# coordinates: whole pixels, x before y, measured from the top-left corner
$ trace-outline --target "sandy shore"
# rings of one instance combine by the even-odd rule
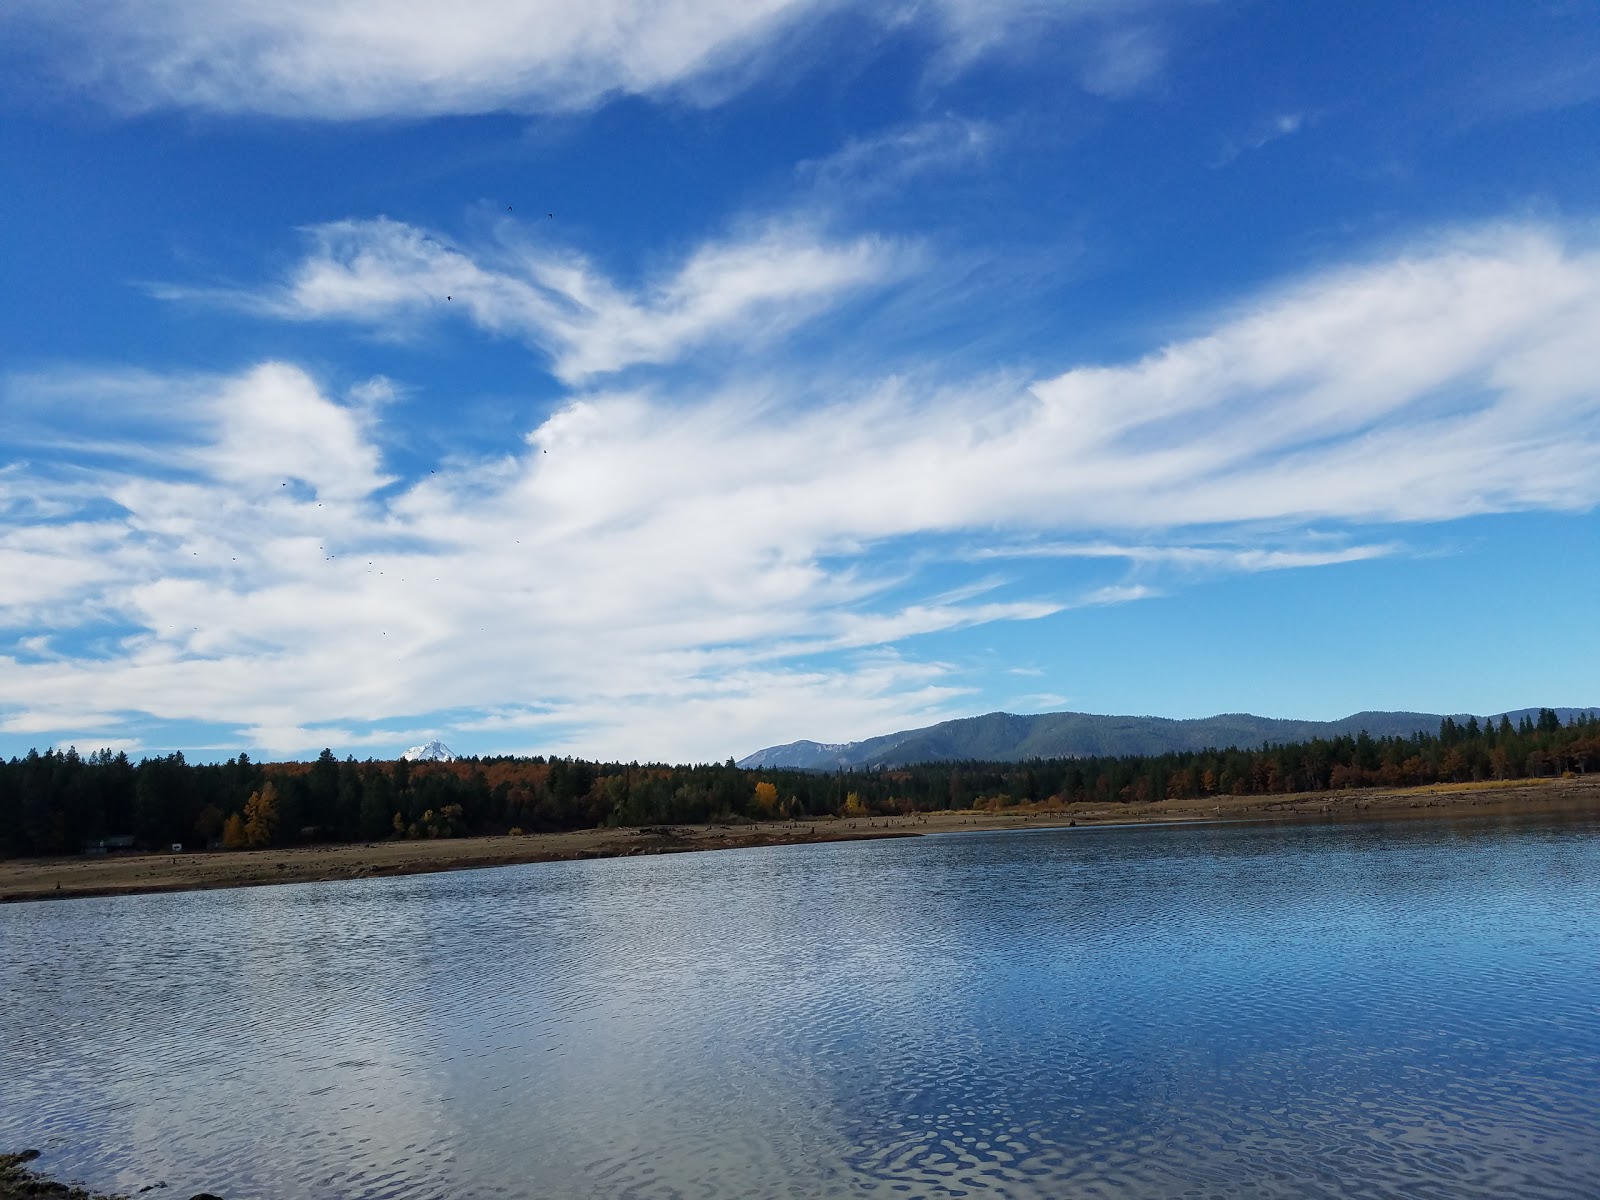
[[[1594,778],[1271,796],[1223,797],[1138,804],[1078,804],[1056,809],[918,814],[914,816],[599,830],[425,841],[398,841],[245,851],[0,861],[0,902],[216,888],[410,874],[536,862],[916,835],[931,833],[1098,824],[1282,819],[1441,816],[1571,810],[1600,810],[1600,777]]]

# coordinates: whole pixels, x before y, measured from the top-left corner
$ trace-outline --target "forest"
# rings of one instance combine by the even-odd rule
[[[1035,806],[1042,809],[1082,801],[1105,803],[1450,783],[1586,773],[1600,768],[1600,720],[1579,715],[1566,725],[1548,708],[1536,719],[1443,721],[1438,733],[1374,739],[1365,734],[1292,744],[1143,756],[1063,758],[1017,762],[944,762],[832,773],[738,768],[733,763],[685,765],[603,763],[556,757],[482,757],[443,763],[338,759],[327,749],[313,762],[254,763],[245,753],[221,763],[189,763],[180,752],[133,762],[124,753],[47,750],[0,762],[0,857],[90,853],[129,847],[202,849],[652,825]]]

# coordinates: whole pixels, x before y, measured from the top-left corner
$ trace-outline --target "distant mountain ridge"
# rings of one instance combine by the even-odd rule
[[[1195,719],[1103,715],[1073,712],[1020,715],[1000,712],[949,721],[854,742],[829,744],[803,740],[759,750],[737,762],[741,768],[779,767],[822,770],[944,761],[1018,761],[1033,758],[1148,755],[1236,746],[1246,748],[1357,734],[1364,730],[1374,738],[1437,732],[1445,714],[1367,711],[1329,722],[1258,717],[1251,714],[1227,714]],[[1491,714],[1496,723],[1503,714],[1516,724],[1525,716],[1537,719],[1539,708]],[[1558,708],[1554,710],[1565,724],[1578,714],[1600,714],[1600,709]],[[1463,724],[1471,714],[1448,714]]]

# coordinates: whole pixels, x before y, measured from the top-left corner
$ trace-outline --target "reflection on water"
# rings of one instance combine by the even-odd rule
[[[20,905],[0,909],[0,1147],[42,1146],[49,1168],[107,1188],[167,1181],[177,1196],[208,1188],[236,1200],[252,1197],[830,1197],[1593,1196],[1600,1170],[1600,827],[1584,820],[1530,820],[1038,831],[553,864],[398,879]]]

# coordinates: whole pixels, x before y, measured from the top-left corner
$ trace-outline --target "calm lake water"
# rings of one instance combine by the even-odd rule
[[[1591,1197],[1600,1192],[1600,826],[1588,819],[1136,828],[985,834],[528,866],[417,877],[0,907],[0,1147],[40,1146],[57,1174],[128,1191],[163,1179],[179,1199],[207,1187],[231,1199],[309,1197]]]

